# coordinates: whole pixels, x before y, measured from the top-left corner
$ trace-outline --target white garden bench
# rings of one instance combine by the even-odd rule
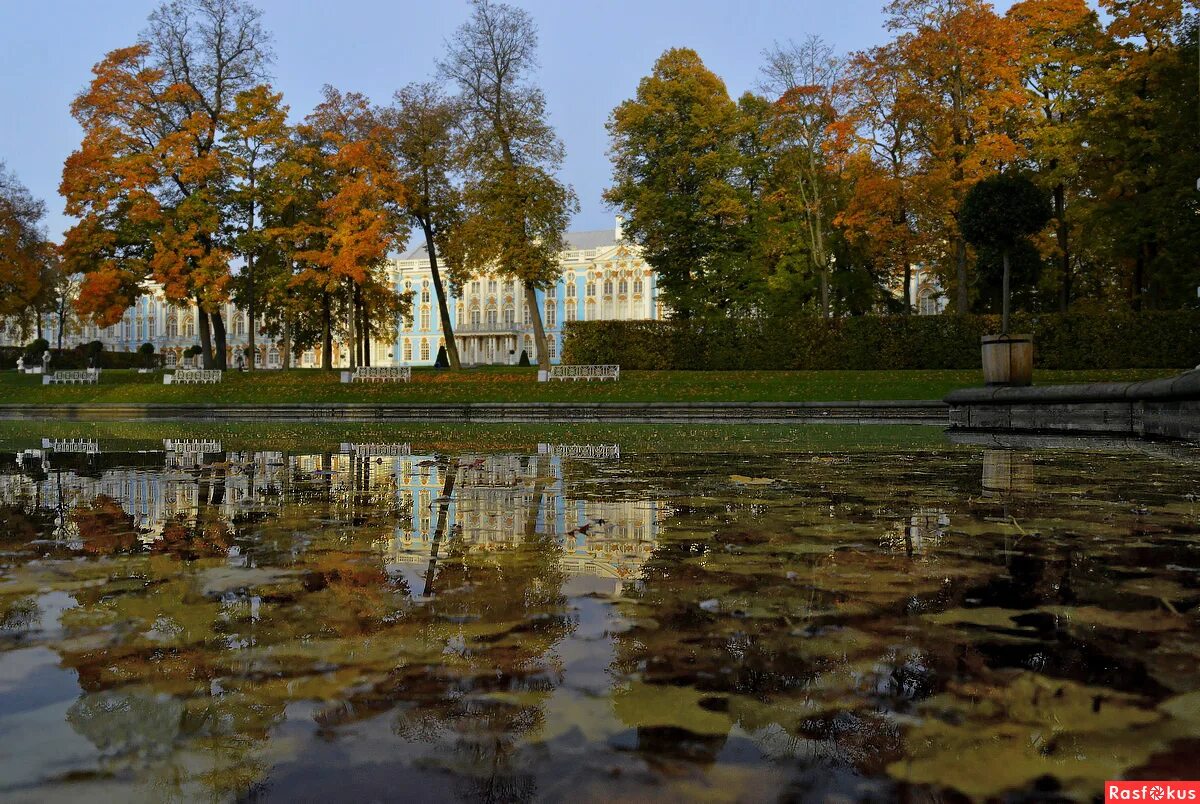
[[[550,368],[548,376],[548,380],[570,380],[574,381],[583,380],[619,380],[620,372],[620,365],[557,365]]]
[[[213,384],[222,382],[222,370],[192,369],[177,369],[173,375],[164,375],[164,384]]]
[[[60,370],[50,374],[44,374],[42,378],[43,384],[97,384],[100,374],[100,369],[83,369],[81,370]]]
[[[346,371],[342,373],[342,382],[409,382],[411,378],[411,367],[405,366],[360,366],[352,372]]]

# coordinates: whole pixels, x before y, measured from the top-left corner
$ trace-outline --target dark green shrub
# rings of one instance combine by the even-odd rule
[[[872,370],[901,369],[974,369],[980,367],[980,337],[1000,331],[1000,316],[864,316],[827,320],[815,317],[727,320],[715,322],[641,321],[611,321],[567,322],[562,362],[580,364],[614,363],[631,370],[844,369]],[[1131,313],[1013,315],[1011,331],[1033,334],[1036,366],[1055,369],[1190,368],[1200,362],[1200,313],[1193,311]]]

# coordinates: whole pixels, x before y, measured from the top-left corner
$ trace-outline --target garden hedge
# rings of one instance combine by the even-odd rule
[[[147,365],[147,357],[137,352],[102,351],[97,354],[96,363],[98,367],[110,369],[127,369],[142,368]],[[80,369],[88,367],[88,356],[85,345],[65,349],[51,349],[51,369]],[[26,354],[26,347],[7,347],[0,347],[0,369],[12,369],[16,367],[18,358]],[[156,366],[159,358],[156,354],[153,358]]]
[[[626,369],[671,369],[688,370],[785,369],[802,370],[971,369],[980,367],[980,336],[999,332],[999,316],[864,316],[827,320],[816,318],[722,320],[714,322],[653,321],[578,321],[566,323],[563,358],[567,364],[617,364]],[[1036,366],[1050,369],[1191,368],[1200,363],[1200,310],[1132,313],[1014,315],[1012,332],[1033,333]]]

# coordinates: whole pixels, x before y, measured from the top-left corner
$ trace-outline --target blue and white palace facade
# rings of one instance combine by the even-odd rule
[[[613,229],[569,233],[564,236],[568,247],[560,255],[561,272],[556,284],[535,294],[546,332],[550,361],[558,364],[562,354],[564,325],[572,320],[653,320],[665,317],[654,273],[642,258],[639,248],[622,240],[620,217]],[[448,299],[451,321],[462,362],[467,365],[517,363],[524,350],[532,363],[537,361],[531,317],[522,287],[512,280],[481,272],[461,289],[461,294]],[[378,364],[432,365],[444,340],[426,249],[422,245],[391,264],[392,280],[399,290],[413,292],[412,316],[399,321],[394,352]]]
[[[638,247],[623,240],[619,217],[613,229],[567,233],[558,282],[536,294],[547,336],[550,361],[557,364],[562,355],[564,324],[573,320],[651,320],[665,317],[654,273],[642,258]],[[463,364],[517,364],[522,350],[536,363],[531,310],[527,309],[524,292],[515,281],[481,270],[458,294],[449,299],[450,314]],[[170,303],[157,285],[151,285],[117,323],[104,328],[68,317],[61,342],[65,348],[99,339],[107,351],[134,352],[144,343],[152,343],[168,368],[185,363],[184,352],[199,341],[195,308]],[[379,338],[371,343],[372,366],[432,366],[444,341],[436,297],[425,249],[423,245],[388,264],[389,279],[397,290],[412,292],[412,315],[398,319],[393,338]],[[228,354],[247,347],[251,322],[245,311],[228,302],[221,309],[227,329]],[[257,367],[279,368],[284,364],[278,345],[261,333],[256,339]],[[22,345],[33,338],[13,321],[0,325],[0,345]],[[55,347],[59,342],[57,316],[43,317],[42,334]],[[319,348],[300,355],[293,364],[303,368],[320,366]],[[334,366],[347,366],[349,356],[344,344],[334,343]]]

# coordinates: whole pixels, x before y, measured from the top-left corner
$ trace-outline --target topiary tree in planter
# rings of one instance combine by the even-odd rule
[[[43,355],[50,347],[48,340],[41,338],[37,338],[26,345],[25,349],[24,358],[26,365],[36,365],[41,364]]]
[[[203,348],[199,345],[194,345],[187,348],[184,352],[184,357],[194,361],[195,358],[203,354]]]
[[[1028,244],[1028,238],[1039,231],[1049,222],[1051,215],[1048,195],[1024,175],[1013,172],[994,175],[980,181],[967,192],[959,211],[959,226],[964,239],[981,251],[991,250],[1001,255],[1002,269],[1001,334],[984,336],[982,340],[982,362],[985,382],[990,385],[1029,385],[1032,378],[1033,352],[1032,339],[1026,335],[1009,335],[1011,296],[1010,287],[1011,267],[1010,262],[1013,251]]]
[[[1011,298],[1010,287],[1010,257],[1013,251],[1046,226],[1052,216],[1049,196],[1028,177],[1020,173],[1010,172],[991,176],[980,181],[970,188],[961,205],[959,219],[960,231],[967,242],[980,249],[993,249],[1001,254],[1003,268],[1002,291],[1002,334],[1008,333]]]
[[[103,342],[97,340],[93,340],[85,345],[84,350],[87,368],[99,368],[102,354],[104,350]]]
[[[145,368],[154,368],[154,360],[155,348],[152,343],[147,342],[142,344],[138,350],[139,355],[141,355],[143,359]]]

